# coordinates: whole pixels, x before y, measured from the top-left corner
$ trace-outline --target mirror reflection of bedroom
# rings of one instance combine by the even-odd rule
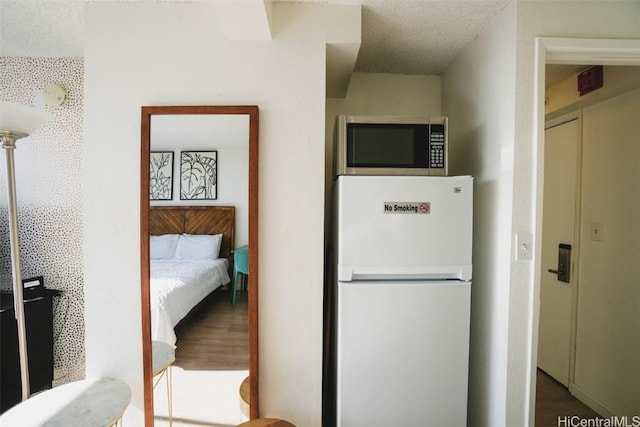
[[[248,245],[249,116],[245,114],[218,115],[214,114],[176,115],[151,115],[150,128],[150,197],[149,222],[150,286],[149,290],[151,334],[154,366],[153,390],[154,426],[221,426],[236,425],[248,419],[248,409],[239,405],[239,387],[249,374],[248,304],[246,258],[242,256]],[[172,357],[176,357],[170,370],[163,370]],[[234,272],[237,277],[234,291]]]

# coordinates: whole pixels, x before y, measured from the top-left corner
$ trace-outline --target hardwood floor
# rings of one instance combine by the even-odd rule
[[[171,424],[169,420],[169,396],[166,386],[167,377],[159,378],[160,383],[154,389],[154,426],[161,427],[232,427],[246,420],[242,415],[239,403],[239,387],[248,374],[248,339],[247,292],[240,292],[235,309],[231,307],[230,291],[218,290],[213,293],[191,316],[186,322],[176,328],[176,359],[171,369],[172,374],[171,399],[173,411]]]
[[[232,308],[230,302],[230,291],[224,290],[216,290],[204,304],[187,322],[176,329],[177,340],[175,365],[187,370],[205,370],[209,371],[224,370],[244,370],[249,368],[248,329],[247,292],[238,292],[236,307]]]
[[[536,402],[535,427],[553,427],[575,425],[583,425],[581,424],[571,424],[570,418],[575,416],[581,419],[590,419],[601,418],[598,414],[569,393],[567,389],[543,371],[538,368],[537,377]]]

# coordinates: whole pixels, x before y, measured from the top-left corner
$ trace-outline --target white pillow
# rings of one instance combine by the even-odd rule
[[[180,236],[177,234],[163,234],[165,235],[150,236],[150,259],[173,259],[175,255],[177,244]]]
[[[176,250],[176,259],[189,260],[214,260],[218,258],[222,240],[222,234],[210,235],[204,235],[182,234],[179,239]]]

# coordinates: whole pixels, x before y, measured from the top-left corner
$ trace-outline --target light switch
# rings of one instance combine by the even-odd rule
[[[532,233],[526,232],[520,232],[516,234],[516,260],[533,260],[533,238]]]
[[[591,235],[591,240],[594,241],[603,241],[603,224],[601,223],[592,222],[590,225]]]

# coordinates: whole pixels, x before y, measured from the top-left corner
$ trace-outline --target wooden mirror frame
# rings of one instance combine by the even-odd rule
[[[144,407],[145,427],[154,427],[152,354],[151,340],[150,297],[149,224],[150,194],[149,182],[150,166],[151,115],[249,115],[249,121],[248,231],[249,258],[248,293],[248,313],[250,408],[250,419],[258,418],[258,242],[258,130],[259,108],[255,106],[143,106],[141,114],[141,162],[140,205],[141,291],[143,375]]]

